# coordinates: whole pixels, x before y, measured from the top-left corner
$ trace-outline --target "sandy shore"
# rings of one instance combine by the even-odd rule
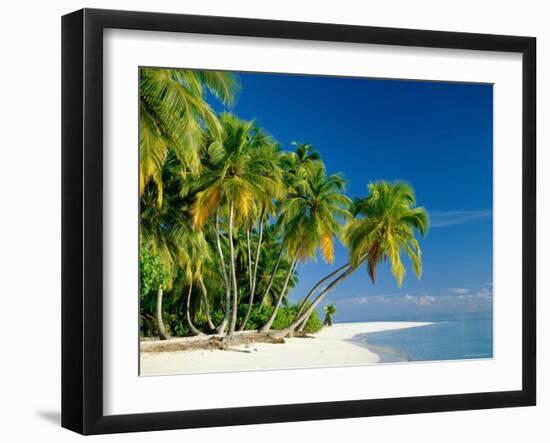
[[[380,361],[380,357],[363,344],[352,340],[355,335],[382,331],[415,327],[431,324],[419,322],[367,322],[363,323],[343,323],[335,324],[331,327],[325,327],[312,338],[288,338],[286,344],[254,343],[245,348],[249,353],[218,350],[201,350],[153,353],[149,352],[141,352],[140,360],[141,375],[155,375],[181,373],[197,373],[273,369],[303,368],[374,364]]]

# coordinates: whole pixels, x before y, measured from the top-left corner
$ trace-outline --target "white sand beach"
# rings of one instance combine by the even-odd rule
[[[355,335],[429,325],[429,322],[365,322],[363,323],[339,323],[329,327],[325,327],[311,338],[290,338],[283,344],[256,343],[240,348],[250,352],[238,352],[219,350],[200,350],[165,352],[141,352],[140,359],[141,375],[155,375],[185,373],[198,373],[255,370],[321,367],[376,364],[381,358],[363,344],[351,340]]]

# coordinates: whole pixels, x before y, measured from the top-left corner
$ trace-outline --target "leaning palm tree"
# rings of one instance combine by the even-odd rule
[[[180,162],[183,171],[195,174],[199,172],[200,167],[199,150],[207,127],[212,133],[219,134],[221,128],[215,113],[205,100],[206,89],[224,104],[229,105],[234,102],[238,88],[236,77],[232,74],[223,72],[149,68],[140,68],[140,75],[140,192],[143,193],[147,182],[152,181],[158,189],[157,204],[161,204],[163,196],[162,169],[170,151],[174,152]]]
[[[353,211],[354,218],[347,223],[343,233],[344,244],[348,247],[350,260],[341,274],[319,293],[310,306],[287,327],[279,332],[280,336],[290,334],[310,316],[318,305],[330,291],[350,275],[362,264],[366,263],[368,275],[375,283],[377,266],[383,261],[390,260],[391,272],[400,287],[406,274],[401,258],[403,250],[411,260],[413,270],[419,279],[422,272],[421,250],[415,232],[426,236],[429,225],[426,209],[416,206],[416,198],[412,187],[407,183],[400,181],[393,183],[381,181],[368,185],[369,196],[355,201]]]
[[[333,322],[332,320],[332,316],[336,313],[336,308],[333,304],[329,304],[324,307],[325,315],[324,323],[322,323],[326,326],[332,326]]]
[[[298,261],[304,261],[313,256],[320,250],[323,258],[327,263],[332,263],[334,259],[334,237],[339,235],[342,227],[341,221],[349,217],[348,207],[352,201],[344,194],[345,182],[343,178],[337,174],[328,175],[322,161],[311,162],[304,166],[305,173],[302,179],[295,182],[284,206],[283,215],[285,230],[284,242],[291,258],[291,264],[284,284],[275,304],[274,310],[266,323],[260,328],[260,332],[268,332],[273,324],[287,288]]]
[[[221,118],[222,128],[221,137],[213,139],[208,146],[204,160],[204,170],[199,180],[199,186],[202,190],[198,192],[193,207],[193,223],[196,229],[201,229],[210,217],[215,216],[217,236],[222,236],[219,225],[220,207],[227,222],[227,235],[229,246],[229,273],[227,281],[232,293],[232,301],[226,312],[232,312],[228,331],[230,335],[234,333],[237,319],[238,295],[239,294],[236,271],[236,256],[234,240],[238,226],[246,226],[250,219],[258,213],[258,204],[265,201],[265,194],[279,199],[284,191],[281,182],[281,174],[274,164],[255,154],[255,150],[272,141],[250,121],[243,121],[230,114],[223,114]],[[225,267],[225,258],[222,251],[220,255],[221,266]]]

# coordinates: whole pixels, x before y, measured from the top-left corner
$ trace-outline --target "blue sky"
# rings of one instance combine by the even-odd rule
[[[341,172],[348,181],[347,193],[352,197],[366,195],[366,184],[379,179],[408,181],[416,191],[418,203],[429,211],[432,226],[427,237],[421,240],[423,255],[423,275],[420,281],[409,271],[401,288],[397,287],[386,263],[380,266],[376,285],[372,284],[363,268],[358,270],[326,298],[337,306],[336,321],[353,321],[392,318],[423,318],[492,310],[492,148],[493,94],[492,85],[436,82],[246,73],[240,73],[242,91],[232,111],[242,118],[255,120],[289,150],[291,141],[312,143],[320,153],[330,173]],[[317,280],[346,261],[346,250],[338,244],[334,266],[326,265],[319,259],[299,267],[300,283],[290,296],[292,301],[302,297]]]

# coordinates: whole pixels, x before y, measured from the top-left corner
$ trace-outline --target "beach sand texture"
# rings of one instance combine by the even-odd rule
[[[327,367],[351,365],[365,365],[378,363],[380,359],[378,355],[359,342],[352,340],[354,336],[376,332],[422,326],[430,324],[426,322],[366,322],[362,323],[337,323],[330,327],[325,327],[311,338],[288,338],[284,344],[255,343],[239,349],[251,352],[237,352],[218,350],[202,350],[167,352],[140,352],[140,374],[145,376],[184,373],[198,373],[297,368]]]

